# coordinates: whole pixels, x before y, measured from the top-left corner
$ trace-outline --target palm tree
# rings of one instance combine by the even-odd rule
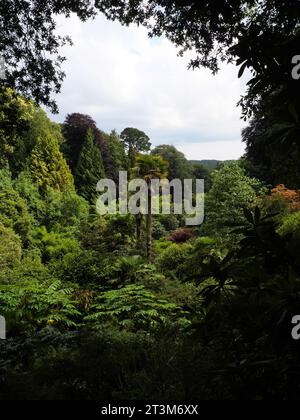
[[[158,155],[154,156],[150,155],[139,155],[136,160],[136,166],[133,172],[136,176],[145,180],[148,186],[148,200],[147,219],[146,223],[147,237],[147,256],[150,261],[152,258],[152,200],[152,190],[151,181],[154,179],[163,179],[167,178],[168,174],[168,164],[162,157]]]

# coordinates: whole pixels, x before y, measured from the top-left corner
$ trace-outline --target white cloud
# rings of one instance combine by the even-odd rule
[[[188,159],[193,160],[211,159],[220,160],[226,160],[239,159],[245,152],[245,147],[242,142],[234,141],[218,141],[216,142],[205,142],[190,144],[177,144],[176,146],[179,150],[185,154]]]
[[[151,138],[154,145],[165,143],[174,144],[186,153],[190,159],[210,158],[223,159],[239,157],[243,152],[240,133],[244,124],[240,119],[240,110],[235,106],[244,90],[243,81],[238,80],[236,67],[225,65],[217,76],[213,76],[208,70],[202,69],[192,71],[187,69],[188,58],[178,57],[174,46],[164,38],[157,40],[150,40],[145,29],[133,26],[126,28],[115,22],[108,22],[102,15],[93,21],[82,23],[75,17],[58,20],[59,32],[71,35],[75,46],[64,48],[67,59],[64,69],[67,75],[61,94],[56,97],[61,112],[55,119],[62,122],[68,113],[79,112],[91,115],[96,121],[101,129],[108,131],[115,128],[119,131],[129,126],[137,127],[145,131]]]

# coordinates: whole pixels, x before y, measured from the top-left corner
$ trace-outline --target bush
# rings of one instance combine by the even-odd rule
[[[296,239],[300,239],[300,211],[296,212],[287,216],[283,219],[282,224],[278,230],[278,232],[281,236],[285,236],[290,235],[294,238]]]
[[[66,254],[62,260],[55,265],[55,274],[60,278],[66,281],[70,281],[85,287],[99,286],[104,287],[111,278],[112,268],[113,263],[108,257],[100,256],[97,252],[90,250],[81,250],[81,251]]]
[[[59,260],[63,258],[66,254],[78,252],[80,248],[79,242],[68,234],[62,233],[52,232],[48,232],[45,227],[41,227],[36,229],[32,234],[31,244],[39,249],[41,252],[43,262],[47,263],[53,260]]]
[[[168,238],[169,241],[175,243],[179,244],[184,243],[194,238],[194,234],[192,230],[187,228],[180,228],[182,229],[178,229],[171,233],[171,234]]]
[[[75,234],[79,233],[80,226],[88,219],[89,213],[89,205],[86,200],[75,193],[75,192],[71,190],[63,193],[57,192],[52,192],[48,194],[46,198],[47,208],[47,215],[43,222],[48,229],[48,230],[65,231],[69,231]]]
[[[281,225],[278,230],[279,235],[285,238],[287,242],[287,247],[289,251],[290,255],[292,255],[297,263],[298,268],[300,273],[299,249],[300,247],[300,211],[289,215],[284,218]]]
[[[52,277],[47,267],[42,264],[39,250],[23,251],[23,256],[21,260],[16,260],[13,266],[0,270],[0,284],[8,284],[17,283],[24,280],[35,280],[41,282],[45,282],[50,281]]]
[[[165,250],[171,246],[172,246],[172,244],[171,242],[166,240],[167,239],[161,239],[156,241],[155,241],[153,245],[153,250],[155,255],[158,256]]]
[[[169,232],[177,229],[180,225],[180,217],[173,214],[169,214],[171,215],[159,215],[157,220],[162,224],[167,232]]]
[[[153,220],[152,229],[152,235],[154,240],[158,240],[164,238],[167,234],[167,232],[165,228],[162,223],[161,223],[157,220]]]
[[[185,280],[187,277],[188,269],[190,268],[188,260],[190,257],[193,250],[193,246],[189,243],[180,245],[178,244],[173,244],[164,251],[162,253],[157,259],[156,262],[159,269],[164,274],[168,277],[174,277],[181,280]]]
[[[89,220],[82,224],[80,231],[80,238],[82,245],[85,249],[92,249],[99,252],[119,255],[126,254],[126,255],[130,254],[130,248],[133,248],[135,241],[135,221],[133,216],[129,214],[125,215],[115,214],[117,215],[108,215],[104,217],[101,217],[97,214],[92,214]]]
[[[285,187],[285,185],[281,184],[275,188],[271,191],[272,195],[271,194],[270,200],[275,199],[282,200],[286,203],[288,207],[290,212],[299,211],[300,209],[300,195],[299,191],[291,190]]]

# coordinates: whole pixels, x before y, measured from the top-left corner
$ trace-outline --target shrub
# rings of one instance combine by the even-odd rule
[[[194,237],[194,234],[192,230],[187,228],[180,228],[171,233],[171,234],[168,239],[171,242],[181,244],[179,243],[184,243],[190,240]]]
[[[41,282],[45,282],[50,281],[52,277],[47,267],[42,264],[39,250],[35,249],[28,251],[23,251],[23,257],[19,261],[19,259],[14,262],[13,266],[5,268],[0,271],[0,284],[11,284],[16,283],[27,280],[33,280]]]
[[[153,250],[155,255],[158,256],[165,250],[171,246],[172,246],[172,244],[171,242],[166,240],[167,239],[161,239],[156,241],[155,241],[153,245]]]
[[[169,232],[177,229],[178,227],[179,229],[180,223],[179,216],[173,215],[175,214],[172,214],[168,215],[159,215],[158,217],[158,221],[163,225],[167,232]]]
[[[130,253],[129,250],[135,243],[135,221],[133,216],[129,214],[125,215],[115,214],[117,215],[108,215],[104,217],[101,217],[97,214],[92,214],[89,220],[82,224],[80,231],[80,238],[82,245],[85,249],[92,249],[104,253],[115,254],[119,255],[123,253],[127,255]]]
[[[85,199],[76,194],[72,189],[63,193],[57,192],[51,192],[46,196],[47,210],[47,215],[43,222],[49,230],[64,231],[72,231],[76,234],[79,230],[80,226],[88,219],[89,211],[89,205]]]
[[[53,260],[58,260],[63,258],[63,256],[69,253],[74,253],[80,250],[80,246],[78,241],[67,234],[63,233],[52,232],[48,232],[45,227],[41,227],[36,229],[32,234],[32,238],[31,243],[40,249],[43,261],[47,263]]]
[[[112,276],[112,262],[108,257],[100,256],[97,252],[90,250],[79,250],[81,251],[66,254],[62,260],[55,265],[55,272],[58,277],[64,280],[76,283],[84,287],[89,286],[105,286]]]
[[[300,210],[300,195],[299,191],[291,190],[285,187],[285,185],[281,184],[274,188],[271,192],[272,194],[270,199],[280,199],[287,203],[290,212],[291,211],[292,212]]]
[[[182,280],[186,279],[189,267],[188,259],[190,258],[193,248],[189,242],[185,244],[173,244],[164,251],[162,253],[157,259],[156,262],[158,267],[161,271],[164,274],[168,277],[174,277],[178,279]]]
[[[153,220],[152,229],[152,233],[153,239],[158,240],[165,237],[167,235],[167,231],[163,225],[162,223],[161,223],[157,220]]]
[[[292,235],[295,238],[300,239],[300,211],[297,212],[289,215],[284,218],[282,224],[278,230],[278,233],[282,236]]]

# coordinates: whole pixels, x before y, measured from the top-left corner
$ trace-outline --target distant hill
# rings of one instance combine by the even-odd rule
[[[215,170],[218,166],[219,163],[221,163],[221,161],[215,160],[192,160],[191,163],[194,164],[200,163],[206,166],[210,171]]]

